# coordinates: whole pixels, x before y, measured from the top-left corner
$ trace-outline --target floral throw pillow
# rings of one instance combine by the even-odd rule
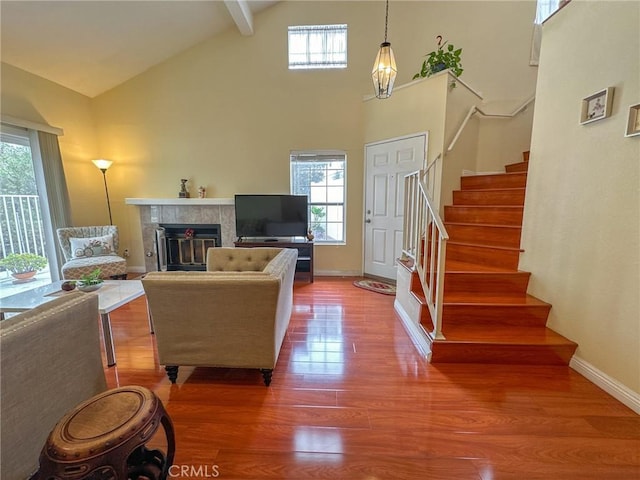
[[[70,238],[72,258],[83,258],[102,255],[111,255],[115,254],[113,244],[113,235],[104,235],[106,236],[79,238]]]

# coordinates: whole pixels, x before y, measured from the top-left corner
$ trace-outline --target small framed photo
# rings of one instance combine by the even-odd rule
[[[629,137],[633,136],[640,135],[640,103],[629,106],[628,122],[626,130],[625,137]]]
[[[587,124],[610,116],[613,96],[614,87],[609,87],[587,97],[582,100],[582,107],[581,111],[580,124]]]

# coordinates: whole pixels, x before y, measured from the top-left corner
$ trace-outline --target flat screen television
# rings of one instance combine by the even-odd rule
[[[269,238],[280,237],[305,236],[308,230],[308,213],[307,196],[301,195],[257,194],[236,194],[235,199],[236,233],[237,237],[265,237]]]

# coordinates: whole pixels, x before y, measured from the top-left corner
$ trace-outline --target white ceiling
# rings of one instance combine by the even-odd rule
[[[0,6],[1,61],[47,79],[93,98],[180,52],[234,25],[245,35],[252,31],[252,15],[276,3],[271,1],[220,0],[216,1],[164,0],[114,0],[110,1],[96,0],[71,1],[63,0],[28,1],[24,0],[1,0]]]

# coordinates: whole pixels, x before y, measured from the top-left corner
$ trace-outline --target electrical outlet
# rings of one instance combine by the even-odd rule
[[[125,249],[123,255],[124,258],[129,258],[130,254],[129,255],[129,250],[127,249]]]

